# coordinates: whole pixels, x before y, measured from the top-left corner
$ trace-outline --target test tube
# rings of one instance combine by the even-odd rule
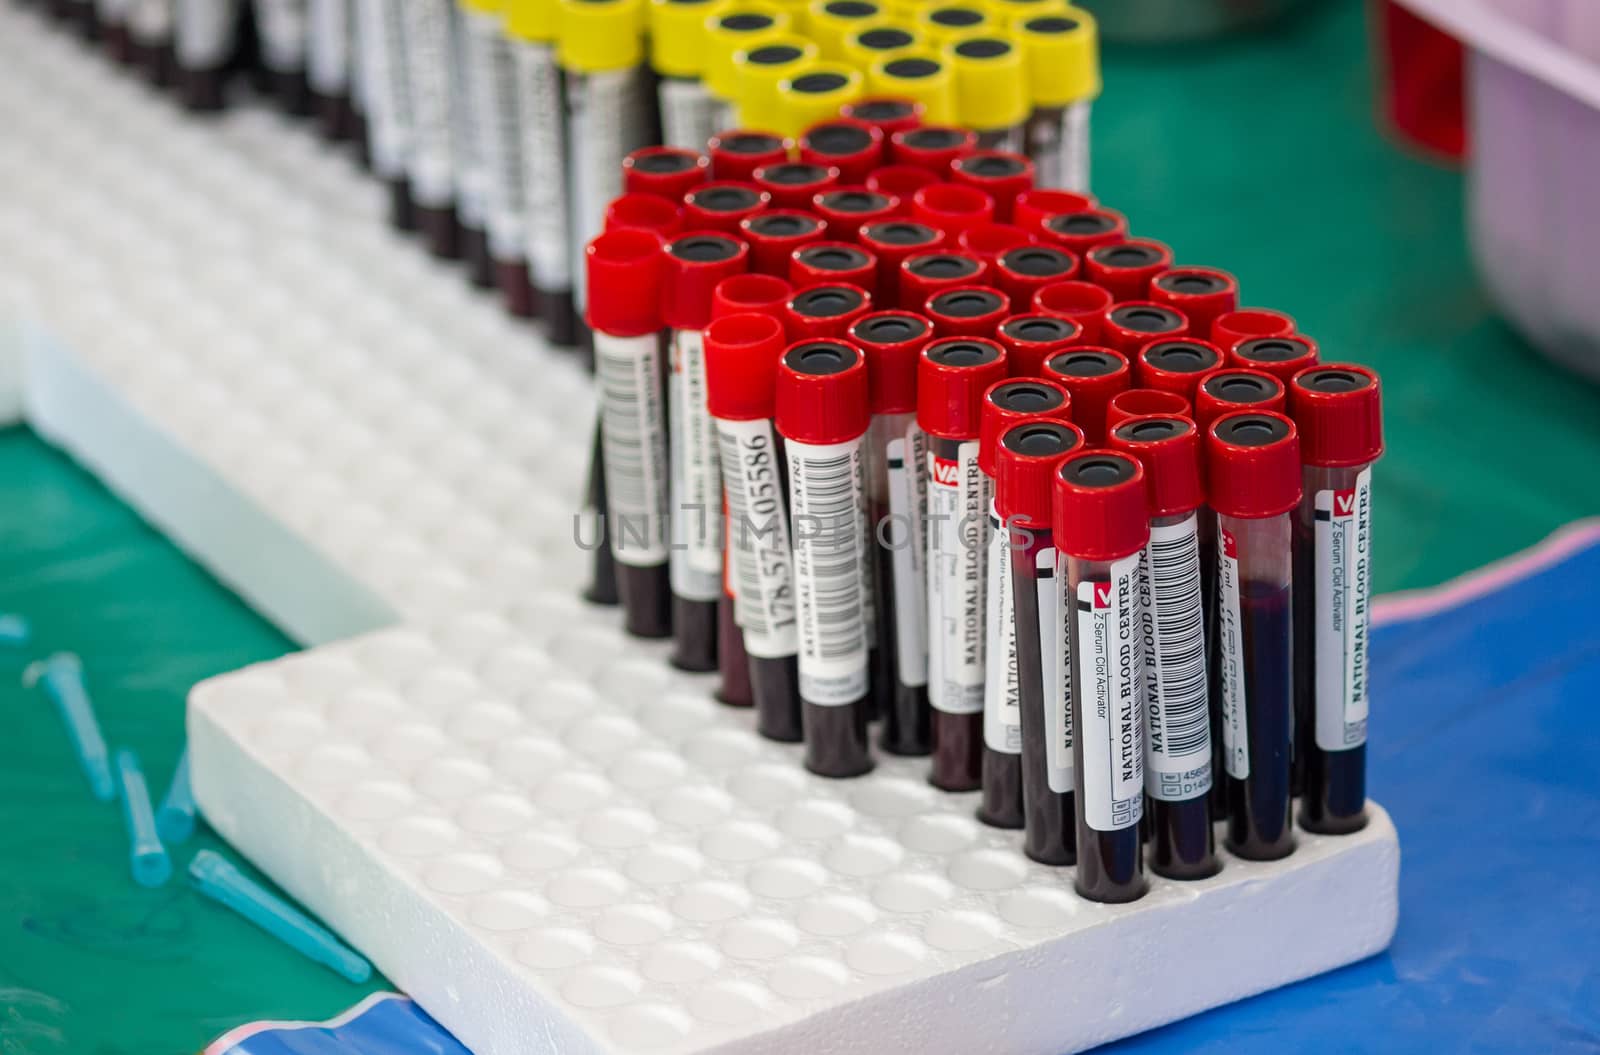
[[[1106,406],[1106,427],[1108,435],[1113,434],[1116,428],[1129,419],[1146,415],[1175,416],[1179,417],[1188,416],[1192,413],[1189,401],[1179,394],[1164,390],[1145,388],[1133,388],[1120,391],[1110,399]]]
[[[1037,186],[1018,195],[1013,211],[1013,223],[1044,238],[1045,221],[1054,216],[1076,213],[1095,208],[1095,198],[1088,193],[1063,190],[1047,186]]]
[[[604,224],[605,231],[631,228],[651,231],[665,238],[675,237],[683,228],[681,211],[669,200],[649,193],[631,192],[620,195],[608,204]]]
[[[700,150],[706,145],[704,141],[696,148],[669,146],[646,146],[634,150],[623,161],[623,193],[648,193],[669,201],[675,209],[680,206],[685,195],[710,178],[710,161]]]
[[[537,307],[527,259],[525,200],[525,166],[522,135],[523,124],[514,46],[505,29],[506,15],[504,0],[466,0],[464,19],[467,88],[472,100],[473,120],[484,176],[485,230],[494,283],[508,312],[518,318],[534,317]]]
[[[858,241],[876,259],[878,267],[875,285],[877,298],[882,304],[900,305],[900,266],[906,259],[935,248],[944,242],[943,232],[923,224],[895,219],[864,225],[858,234]]]
[[[955,160],[951,165],[952,182],[973,186],[987,193],[994,202],[994,218],[997,223],[1008,224],[1012,222],[1014,204],[1017,196],[1032,188],[1035,180],[1035,170],[1032,162],[1024,155],[1003,150],[985,149],[976,151]]]
[[[954,68],[960,122],[977,133],[979,148],[1022,152],[1025,146],[1025,123],[1030,109],[1021,51],[1015,42],[1003,35],[965,37],[949,46],[948,53]]]
[[[764,210],[771,201],[762,190],[749,183],[732,181],[715,180],[693,188],[684,196],[683,209],[685,225],[692,229],[713,230],[736,235],[743,220]]]
[[[576,234],[572,211],[574,202],[569,182],[570,142],[562,75],[556,56],[560,8],[557,0],[510,0],[505,26],[513,54],[519,130],[524,226],[523,237],[535,310],[551,343],[567,347],[579,343],[579,322],[573,288],[575,271],[569,243]]]
[[[847,336],[867,357],[870,421],[867,449],[868,497],[875,567],[877,651],[880,662],[888,659],[890,675],[881,708],[884,724],[879,743],[883,749],[897,755],[927,755],[930,748],[926,582],[927,478],[921,467],[926,461],[927,439],[916,423],[917,362],[922,348],[933,334],[927,319],[910,312],[893,310],[870,313],[854,321]]]
[[[1031,305],[1034,311],[1066,319],[1078,325],[1082,332],[1081,343],[1094,344],[1100,341],[1106,312],[1113,304],[1110,294],[1100,286],[1080,280],[1066,280],[1048,284],[1035,291]]]
[[[932,45],[943,48],[967,38],[996,32],[999,28],[980,4],[955,2],[933,4],[920,8],[916,15],[916,26]]]
[[[116,752],[115,762],[129,847],[130,868],[135,882],[144,887],[155,887],[164,884],[172,874],[170,860],[157,830],[147,784],[136,755],[131,750],[123,749]]]
[[[735,53],[736,77],[739,92],[736,103],[738,127],[749,130],[777,128],[783,119],[779,110],[779,85],[785,80],[808,67],[819,59],[820,53],[816,43],[797,33],[791,32],[766,37]],[[777,157],[765,159],[765,163],[775,163],[787,160],[787,150]],[[744,175],[730,178],[745,178],[756,167],[752,165]]]
[[[1126,239],[1094,246],[1085,256],[1085,274],[1088,279],[1106,288],[1117,301],[1148,301],[1151,283],[1160,274],[1172,267],[1172,251],[1162,243],[1147,239]]]
[[[989,338],[994,335],[999,324],[1011,313],[1009,299],[997,289],[980,285],[958,285],[939,290],[927,299],[923,311],[933,324],[938,335],[942,337],[968,336]]]
[[[753,173],[752,181],[770,196],[772,207],[776,209],[808,210],[816,195],[838,184],[840,172],[836,167],[800,162],[787,162],[759,168]]]
[[[824,58],[839,61],[853,61],[845,46],[847,38],[862,27],[879,22],[883,16],[882,7],[871,0],[813,0],[807,7],[806,29],[811,38],[816,41]]]
[[[1280,413],[1245,411],[1226,415],[1213,422],[1205,438],[1209,501],[1217,519],[1217,600],[1216,691],[1220,699],[1228,849],[1250,861],[1285,858],[1295,847],[1290,817],[1294,673],[1292,621],[1292,520],[1301,499],[1301,471],[1298,436],[1294,424]]]
[[[309,0],[305,68],[314,112],[324,138],[336,142],[350,138],[355,130],[356,112],[352,97],[353,4],[347,0]],[[503,0],[462,0],[463,6],[473,13],[490,15],[498,33],[504,5]]]
[[[839,283],[827,283],[796,292],[784,306],[783,315],[784,326],[791,340],[841,339],[854,321],[872,310],[872,300],[868,293],[856,286]]]
[[[656,90],[664,145],[695,151],[701,150],[719,128],[716,119],[718,108],[703,78],[707,63],[708,19],[724,6],[723,0],[651,0],[649,11],[649,44],[651,65],[658,78]]]
[[[1042,223],[1041,235],[1047,243],[1058,245],[1083,257],[1098,247],[1119,243],[1128,237],[1127,219],[1122,214],[1102,206],[1091,208],[1048,216]]]
[[[412,127],[403,38],[403,19],[398,0],[356,0],[357,38],[360,55],[357,65],[365,111],[366,149],[373,173],[389,187],[389,222],[399,231],[415,231],[417,219],[409,186],[408,155],[411,147]],[[537,0],[512,0],[507,22],[508,30],[526,17],[525,7]]]
[[[750,268],[755,272],[783,277],[789,275],[794,257],[799,250],[819,243],[826,235],[823,221],[808,213],[790,209],[776,209],[762,212],[741,221],[740,233],[750,246]]]
[[[1295,521],[1295,624],[1297,761],[1303,772],[1300,824],[1312,832],[1345,834],[1365,827],[1366,748],[1370,676],[1372,519],[1371,468],[1383,449],[1379,380],[1370,370],[1347,364],[1329,364],[1301,370],[1289,383],[1290,404],[1301,439],[1303,497]]]
[[[863,186],[845,186],[828,190],[817,195],[813,203],[814,211],[827,223],[830,239],[838,241],[856,241],[862,227],[871,223],[884,221],[901,213],[901,200],[896,196],[871,190]]]
[[[588,323],[594,332],[606,493],[606,518],[627,631],[635,636],[657,638],[672,634],[672,606],[669,571],[669,473],[660,308],[665,256],[660,236],[640,230],[619,230],[599,235],[587,248]]]
[[[837,241],[817,241],[793,251],[789,264],[788,276],[795,289],[805,289],[819,285],[849,284],[871,291],[876,290],[878,266],[873,254],[855,244]]]
[[[1199,431],[1189,417],[1159,414],[1133,417],[1111,429],[1108,446],[1139,460],[1145,472],[1151,532],[1140,563],[1141,621],[1146,660],[1142,698],[1146,724],[1145,787],[1153,840],[1149,862],[1154,873],[1172,879],[1201,879],[1218,872],[1210,810],[1210,794],[1213,783],[1208,673],[1198,526],[1204,504],[1201,474]]]
[[[1049,246],[1028,244],[1007,249],[994,258],[993,265],[996,284],[1009,295],[1012,312],[1025,313],[1030,311],[1034,294],[1046,285],[1073,279],[1078,273],[1080,262],[1076,256],[1065,250]]]
[[[1042,375],[1061,383],[1072,395],[1074,420],[1083,431],[1087,442],[1095,446],[1103,444],[1106,433],[1106,407],[1113,396],[1131,387],[1131,370],[1126,358],[1112,349],[1083,345],[1073,347],[1046,359]]]
[[[918,190],[933,183],[940,182],[937,176],[927,170],[907,165],[881,165],[867,176],[866,185],[869,189],[895,195],[904,203],[909,202],[911,196]]]
[[[807,129],[822,122],[834,120],[844,105],[860,97],[864,90],[864,79],[859,71],[845,64],[818,61],[797,70],[779,85],[778,131],[786,135],[798,136]],[[813,160],[802,152],[802,160]],[[844,180],[850,175],[841,168]]]
[[[717,429],[707,407],[704,331],[710,320],[712,291],[723,279],[746,270],[749,254],[747,244],[733,237],[711,232],[690,232],[668,242],[661,285],[661,321],[667,329],[669,364],[668,405],[671,512],[669,568],[672,593],[674,649],[670,662],[684,671],[708,671],[716,668],[716,604],[721,594],[722,550],[720,531],[722,496]]]
[[[1135,361],[1135,374],[1140,387],[1175,392],[1191,404],[1203,377],[1219,368],[1224,360],[1221,351],[1209,342],[1192,336],[1175,339],[1160,339],[1147,343],[1138,352]]]
[[[1152,280],[1149,295],[1151,300],[1179,310],[1190,320],[1192,334],[1209,339],[1215,319],[1236,309],[1238,305],[1238,282],[1230,273],[1218,269],[1199,267],[1176,267],[1162,273]]]
[[[311,100],[306,75],[307,22],[308,8],[307,0],[252,0],[257,38],[258,59],[267,77],[267,88],[285,112],[300,116],[311,114]],[[447,24],[450,18],[451,0],[442,0],[440,14]],[[450,29],[445,27],[442,48],[453,47]],[[136,7],[145,1],[136,0]]]
[[[912,98],[879,96],[863,98],[841,108],[841,116],[848,120],[860,121],[878,128],[886,137],[894,132],[917,127],[922,123],[925,109],[922,103]],[[846,58],[860,68],[865,68],[871,64]]]
[[[851,345],[837,340],[803,340],[790,345],[780,361],[776,387],[776,428],[785,439],[792,529],[806,769],[821,776],[844,778],[864,774],[874,767],[867,734],[872,604],[865,499],[864,437],[869,425],[868,384],[864,356]]]
[[[873,97],[907,99],[922,107],[921,101],[892,88],[887,91],[879,88],[873,69],[877,65],[916,50],[923,43],[921,36],[909,28],[882,20],[857,28],[847,35],[843,44],[844,60],[867,72],[868,90]],[[927,120],[925,108],[918,117]],[[897,129],[885,129],[886,135]]]
[[[883,40],[911,40],[910,46],[896,47],[893,53],[880,56],[868,66],[868,90],[874,95],[891,95],[913,99],[923,107],[923,120],[933,126],[946,126],[958,120],[955,78],[950,63],[939,52],[920,46],[920,36],[905,30],[880,30]],[[912,135],[913,141],[926,140],[931,149],[933,139],[948,140],[956,136],[951,129],[944,129],[937,136],[919,137],[914,135],[918,129],[891,133],[891,143],[894,135]],[[970,133],[958,135],[964,144]],[[857,39],[864,41],[868,33]]]
[[[463,249],[455,198],[457,175],[454,169],[458,152],[454,140],[458,130],[454,125],[455,91],[453,67],[452,0],[406,0],[402,3],[404,56],[411,130],[407,160],[409,187],[414,202],[418,225],[430,254],[443,259],[460,259]]]
[[[1011,542],[995,498],[991,499],[984,544],[988,553],[985,594],[985,674],[983,708],[983,750],[981,764],[981,797],[977,816],[993,827],[1023,829],[1024,816],[1016,642],[1010,568]],[[1066,419],[1070,411],[1069,395],[1057,383],[1037,378],[1013,378],[995,383],[984,394],[980,425],[979,464],[995,496],[997,473],[996,451],[1000,435],[1012,425],[1025,420]]]
[[[759,125],[749,125],[736,129],[723,131],[713,136],[705,145],[710,162],[710,175],[712,180],[750,184],[756,170],[769,165],[786,162],[792,145],[788,140],[769,132],[748,130]],[[763,50],[767,48],[796,50],[794,46],[785,42],[792,39],[786,36],[776,36],[752,50]]]
[[[1286,314],[1268,309],[1240,308],[1220,315],[1213,322],[1210,337],[1213,343],[1227,352],[1240,342],[1251,338],[1285,336],[1293,334],[1296,329],[1296,321]]]
[[[871,172],[882,163],[885,147],[884,131],[871,123],[844,117],[822,120],[805,129],[797,141],[800,160],[805,163],[827,166],[839,169],[839,184],[849,186],[861,185]]]
[[[934,183],[921,188],[913,193],[910,204],[910,216],[916,221],[942,230],[949,241],[954,241],[962,232],[974,226],[993,222],[995,202],[986,192],[969,185],[949,183]]]
[[[1236,367],[1252,369],[1271,374],[1286,385],[1303,370],[1316,364],[1319,359],[1319,350],[1315,342],[1302,335],[1282,335],[1282,336],[1250,338],[1235,344],[1228,351],[1228,365]]]
[[[1036,313],[1011,315],[1001,323],[997,331],[997,339],[1007,351],[1008,370],[1013,377],[1042,377],[1045,362],[1078,342],[1081,338],[1081,328],[1069,320]]]
[[[771,315],[744,312],[720,316],[707,328],[705,344],[708,407],[718,430],[722,475],[727,497],[736,618],[744,637],[758,732],[769,739],[797,743],[802,737],[794,568],[788,511],[785,452],[773,424],[778,363],[786,343],[781,324]],[[729,279],[719,289],[741,280]]]
[[[791,20],[789,14],[770,4],[742,0],[721,8],[707,18],[703,81],[712,99],[712,126],[715,131],[737,126],[738,70],[735,60],[736,54],[765,39],[788,31]],[[702,141],[691,145],[697,147],[704,146]]]
[[[1106,311],[1100,329],[1100,343],[1117,350],[1131,361],[1135,360],[1144,346],[1159,338],[1172,338],[1188,333],[1188,321],[1179,311],[1147,301],[1124,301],[1114,305]]]
[[[1026,58],[1031,113],[1026,124],[1026,152],[1037,167],[1040,185],[1074,191],[1088,191],[1091,177],[1090,124],[1093,101],[1101,92],[1097,26],[1092,16],[1077,7],[1032,14],[1017,21],[1013,28]]]
[[[981,223],[972,225],[961,231],[956,238],[957,247],[992,263],[1009,251],[1033,244],[1036,240],[1033,235],[1019,227],[1000,223]]]
[[[208,112],[221,110],[225,105],[224,90],[227,64],[232,60],[238,41],[238,25],[241,12],[239,0],[176,0],[173,34],[174,50],[179,96],[184,106],[192,111]]]
[[[1236,368],[1215,370],[1205,376],[1194,394],[1192,416],[1203,435],[1208,431],[1210,424],[1225,414],[1244,409],[1258,409],[1286,413],[1286,390],[1284,384],[1272,375],[1260,371]]]
[[[1061,461],[1084,446],[1084,436],[1078,426],[1057,420],[1021,422],[1002,433],[996,449],[997,508],[1007,533],[1015,626],[1024,813],[1024,853],[1031,859],[1050,866],[1072,865],[1076,858],[1076,838],[1073,737],[1068,690],[1062,679],[1063,642],[1058,639],[1056,559],[1053,531],[1053,480]]]
[[[899,306],[908,310],[922,311],[933,296],[944,290],[960,286],[979,284],[986,275],[989,266],[983,261],[967,253],[941,251],[910,256],[901,263],[899,277]]]
[[[1143,468],[1136,459],[1114,451],[1090,451],[1068,457],[1057,470],[1053,500],[1059,594],[1057,637],[1071,672],[1063,681],[1071,698],[1077,841],[1075,890],[1089,901],[1119,903],[1139,899],[1146,891],[1140,826],[1145,792],[1144,767],[1145,644],[1140,587],[1140,563],[1151,534]]]
[[[958,158],[978,149],[979,139],[973,131],[955,126],[932,123],[935,119],[930,116],[930,124],[891,135],[888,156],[891,163],[914,165],[925,168],[944,179],[948,178],[951,164]]]
[[[128,65],[134,63],[134,57],[128,22],[131,0],[96,0],[96,17],[100,28],[103,52],[110,61],[118,65]]]
[[[992,384],[1006,377],[1005,349],[994,341],[979,337],[951,337],[932,341],[920,354],[917,383],[917,422],[928,438],[928,623],[933,755],[930,782],[948,791],[977,790],[981,785],[985,659],[986,524],[991,498],[991,483],[978,464],[983,395]]]
[[[175,78],[174,32],[175,28],[175,0],[129,0],[125,22],[128,30],[130,52],[135,66],[141,71],[148,82],[158,88],[171,87]]]

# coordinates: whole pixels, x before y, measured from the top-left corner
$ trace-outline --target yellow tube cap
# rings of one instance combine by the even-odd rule
[[[779,107],[779,86],[785,80],[815,63],[820,56],[817,44],[796,34],[791,33],[771,36],[735,54],[734,61],[737,72],[739,90],[737,102],[739,128],[750,130],[774,130],[781,119]]]
[[[980,0],[995,22],[1001,28],[1011,28],[1021,19],[1049,14],[1060,13],[1068,7],[1067,0]]]
[[[918,31],[881,19],[855,29],[847,35],[843,43],[844,61],[864,71],[869,71],[878,61],[917,49],[924,44],[924,39]]]
[[[944,0],[879,0],[885,5],[889,15],[903,25],[909,26],[915,25],[918,13],[923,9]]]
[[[600,73],[637,66],[643,61],[643,0],[561,0],[557,44],[557,62],[562,68],[579,73]]]
[[[516,39],[533,42],[551,43],[556,40],[559,23],[559,0],[508,0],[505,6],[505,26],[507,34]]]
[[[736,101],[738,93],[738,75],[734,60],[735,54],[771,37],[788,32],[791,24],[789,15],[775,6],[763,3],[735,2],[707,18],[706,43],[702,77],[707,88],[717,98],[730,102]]]
[[[780,134],[795,137],[811,126],[838,117],[841,106],[863,96],[865,78],[853,67],[837,62],[818,61],[810,64],[780,83],[778,90],[777,121],[774,130]]]
[[[985,8],[977,3],[943,3],[923,8],[917,15],[917,25],[929,42],[935,46],[942,46],[972,36],[997,32],[999,28],[993,21]]]
[[[729,0],[649,0],[650,64],[662,76],[689,78],[699,77],[704,73],[708,19],[728,5]]]
[[[946,47],[954,72],[959,122],[975,131],[984,132],[1010,128],[1021,124],[1031,110],[1021,48],[1006,36],[986,35],[966,38]]]
[[[925,49],[914,49],[881,59],[870,67],[868,81],[870,93],[875,96],[911,99],[923,105],[925,121],[930,124],[947,125],[959,120],[955,92],[956,83],[951,63],[936,52]]]
[[[806,35],[810,34],[809,6],[811,0],[767,0],[789,16],[788,30]]]
[[[807,9],[807,33],[818,45],[824,58],[835,61],[850,61],[845,45],[847,38],[864,25],[882,21],[885,16],[883,7],[874,0],[812,0]]]
[[[1025,18],[1015,24],[1015,35],[1023,51],[1026,62],[1029,95],[1034,106],[1059,107],[1098,97],[1102,87],[1096,22],[1089,13],[1075,8],[1064,8],[1059,11]]]

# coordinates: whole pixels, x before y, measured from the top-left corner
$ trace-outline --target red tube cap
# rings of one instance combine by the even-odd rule
[[[750,269],[756,272],[781,276],[788,274],[792,255],[800,248],[818,242],[824,237],[825,227],[821,220],[807,212],[789,209],[776,209],[758,213],[741,221],[740,234],[750,246]]]
[[[688,191],[709,180],[710,160],[696,151],[671,146],[649,146],[633,150],[622,162],[624,191],[628,193],[647,193],[666,198],[676,206]]]
[[[1083,430],[1089,442],[1098,445],[1104,441],[1107,405],[1114,395],[1130,387],[1131,371],[1127,359],[1114,349],[1095,347],[1074,347],[1050,357],[1044,365],[1043,375],[1061,384],[1071,393],[1074,419]]]
[[[625,229],[601,234],[586,245],[585,253],[588,296],[587,323],[596,332],[619,337],[640,336],[658,331],[662,326],[659,307],[664,267],[663,241],[656,233],[641,230]]]
[[[1179,394],[1169,391],[1145,388],[1132,388],[1118,393],[1111,398],[1106,407],[1105,426],[1109,434],[1123,422],[1131,418],[1147,415],[1171,416],[1186,416],[1191,413],[1189,401]]]
[[[755,169],[751,180],[771,197],[771,207],[781,209],[808,210],[816,194],[826,191],[838,183],[840,174],[836,167],[802,163],[785,162]]]
[[[944,234],[939,229],[906,220],[894,219],[864,226],[857,235],[859,243],[878,259],[878,273],[875,285],[880,300],[885,303],[900,304],[900,264],[911,256],[926,252],[943,244]]]
[[[785,329],[793,341],[843,338],[852,323],[872,309],[871,297],[865,290],[853,285],[835,283],[816,286],[796,292],[785,305],[783,313]]]
[[[1001,321],[1011,314],[1009,300],[1000,290],[981,285],[960,285],[938,291],[928,298],[924,306],[924,313],[932,322],[937,333],[942,337],[957,336],[992,337]]]
[[[818,241],[795,250],[789,263],[789,279],[797,291],[817,285],[847,283],[868,290],[877,288],[878,262],[872,253],[855,244],[841,241]]]
[[[1086,253],[1085,271],[1088,278],[1111,292],[1117,301],[1148,300],[1151,283],[1155,277],[1172,266],[1172,252],[1165,244],[1145,239],[1128,239],[1098,246]]]
[[[978,461],[980,470],[993,479],[997,474],[996,451],[1000,435],[1013,424],[1029,418],[1051,418],[1065,421],[1070,419],[1070,396],[1059,383],[1041,378],[1009,378],[992,384],[983,394],[980,412],[979,450]]]
[[[863,186],[841,186],[818,194],[813,201],[813,211],[827,223],[830,239],[837,241],[855,240],[862,226],[891,218],[901,212],[901,201],[898,197],[870,190]]]
[[[998,326],[996,338],[1006,348],[1009,371],[1012,377],[1042,377],[1044,362],[1054,355],[1078,343],[1082,335],[1081,327],[1071,320],[1037,313],[1011,315]]]
[[[1120,242],[1128,238],[1128,225],[1125,215],[1101,206],[1072,213],[1058,214],[1046,217],[1041,226],[1041,236],[1047,243],[1061,246],[1081,257],[1098,246]]]
[[[1085,448],[1085,436],[1076,425],[1062,420],[1043,418],[1012,423],[997,439],[995,456],[996,478],[995,496],[997,511],[1006,524],[1021,528],[1048,529],[1052,524],[1054,481],[1064,459]]]
[[[632,192],[618,196],[608,204],[604,219],[604,230],[639,229],[653,232],[668,239],[682,229],[682,218],[680,209],[674,201],[652,193]]]
[[[1149,517],[1144,470],[1138,459],[1114,450],[1091,450],[1071,455],[1060,464],[1054,479],[1053,508],[1054,541],[1058,550],[1071,558],[1089,561],[1114,561],[1140,551],[1149,540]]]
[[[934,174],[920,167],[905,165],[886,165],[874,169],[867,178],[866,185],[871,190],[894,195],[907,202],[916,191],[932,183],[940,182]]]
[[[1033,162],[1021,154],[996,150],[980,150],[956,159],[951,165],[953,182],[974,186],[988,193],[995,203],[995,217],[997,222],[1009,224],[1013,222],[1014,207],[1017,197],[1033,187],[1035,179],[1035,168]]]
[[[1296,328],[1295,319],[1283,313],[1265,309],[1238,309],[1219,316],[1213,321],[1210,339],[1227,353],[1240,341],[1256,337],[1283,336],[1293,334]]]
[[[861,348],[867,359],[870,410],[874,415],[915,412],[917,406],[917,371],[921,350],[933,336],[933,327],[924,317],[897,309],[870,313],[857,319],[848,330],[848,339]]]
[[[742,130],[729,130],[713,136],[708,143],[711,177],[714,181],[750,181],[757,169],[787,161],[792,144],[780,136],[764,131]]]
[[[1294,423],[1282,414],[1267,411],[1250,410],[1228,413],[1213,422],[1206,433],[1205,452],[1210,505],[1220,514],[1243,519],[1264,519],[1285,514],[1296,508],[1301,498],[1301,467],[1298,437]]]
[[[917,418],[919,426],[928,434],[941,438],[959,440],[975,439],[980,433],[982,395],[991,385],[1006,378],[1005,351],[998,343],[983,338],[957,337],[936,339],[922,350],[918,367]]]
[[[1068,280],[1045,285],[1034,293],[1032,303],[1034,311],[1071,320],[1081,327],[1083,344],[1096,344],[1100,339],[1105,314],[1112,306],[1113,302],[1109,293],[1099,286],[1081,280]]]
[[[770,203],[769,195],[753,184],[727,181],[715,181],[692,189],[684,198],[684,223],[686,228],[697,230],[713,230],[736,235],[743,220],[765,209]]]
[[[919,253],[906,258],[900,266],[899,279],[899,307],[921,311],[931,296],[945,289],[962,285],[981,284],[988,273],[988,265],[982,260],[965,253],[953,252]]]
[[[1383,450],[1380,383],[1376,374],[1366,368],[1349,364],[1327,364],[1304,369],[1295,375],[1289,386],[1290,405],[1301,435],[1302,457],[1307,464],[1326,467],[1350,467],[1364,465],[1377,459]]]
[[[1188,321],[1179,311],[1147,301],[1128,301],[1116,304],[1104,314],[1101,331],[1101,343],[1120,351],[1132,361],[1144,346],[1154,340],[1185,335],[1188,330]]]
[[[992,222],[994,213],[994,201],[984,192],[972,186],[947,183],[933,183],[919,189],[912,195],[910,211],[914,220],[943,230],[952,240],[969,227]]]
[[[744,274],[726,278],[715,287],[712,298],[712,318],[716,319],[727,315],[742,313],[759,313],[780,317],[783,308],[793,293],[793,289],[785,279],[776,276],[761,274]]]
[[[786,343],[782,325],[772,316],[738,312],[716,319],[705,329],[704,342],[708,408],[711,416],[725,420],[767,420],[774,416],[776,380],[779,360]]]
[[[865,98],[841,107],[841,117],[877,127],[886,137],[896,132],[921,126],[924,113],[923,103],[907,98],[878,96]]]
[[[1008,224],[992,223],[972,224],[957,235],[957,247],[991,262],[1009,250],[1032,244],[1033,236],[1020,228]]]
[[[778,432],[787,440],[817,445],[841,443],[864,435],[869,423],[867,370],[863,354],[851,345],[839,340],[802,340],[790,345],[783,353],[777,370],[775,423]]]
[[[668,243],[661,287],[660,319],[665,327],[701,331],[710,322],[713,291],[722,280],[746,270],[749,260],[749,247],[738,238],[715,232],[693,232],[679,236]]]
[[[1174,339],[1160,338],[1144,345],[1134,362],[1136,380],[1143,388],[1159,389],[1177,393],[1192,403],[1195,392],[1204,376],[1222,366],[1224,361],[1222,353],[1211,342],[1189,337]]]
[[[1213,371],[1204,377],[1193,398],[1193,416],[1204,435],[1214,421],[1225,414],[1247,409],[1265,410],[1280,413],[1286,413],[1286,387],[1278,378],[1261,371],[1238,368],[1226,368]]]
[[[1094,209],[1096,202],[1092,195],[1055,189],[1032,188],[1018,194],[1014,204],[1011,222],[1033,233],[1043,235],[1046,220],[1054,216],[1076,213]]]
[[[885,144],[883,131],[868,122],[846,118],[840,118],[815,125],[805,131],[799,141],[801,162],[836,167],[841,171],[840,182],[844,184],[863,184],[871,170],[882,163]]]
[[[1228,357],[1229,365],[1264,371],[1287,383],[1302,370],[1317,363],[1319,359],[1319,349],[1314,341],[1302,335],[1287,335],[1283,336],[1251,338],[1238,342],[1231,347]]]
[[[977,149],[977,135],[969,130],[948,126],[925,125],[919,128],[893,133],[890,138],[888,156],[890,163],[898,165],[914,165],[931,171],[942,180],[949,178],[952,162]]]
[[[1213,323],[1219,315],[1238,309],[1238,282],[1229,272],[1205,267],[1179,267],[1170,269],[1157,276],[1151,283],[1150,300],[1181,310],[1190,320],[1192,332],[1200,336],[1209,336]]]
[[[1080,264],[1079,258],[1064,249],[1042,245],[1023,245],[1006,250],[992,261],[995,282],[1010,298],[1012,310],[1016,312],[1030,312],[1035,292],[1051,283],[1070,280],[1077,276]]]
[[[1136,457],[1145,470],[1149,514],[1152,518],[1181,515],[1197,509],[1205,502],[1201,473],[1199,432],[1193,420],[1181,415],[1143,415],[1128,419],[1112,429],[1108,437],[1108,447]]]

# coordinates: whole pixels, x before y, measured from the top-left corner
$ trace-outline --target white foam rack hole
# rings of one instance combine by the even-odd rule
[[[1131,906],[1094,906],[1072,895],[1071,873],[1027,862],[1015,835],[979,825],[971,797],[934,792],[917,761],[884,758],[873,775],[841,783],[806,775],[793,748],[760,740],[747,716],[712,703],[707,680],[670,671],[663,648],[625,639],[615,615],[575,600],[586,562],[570,541],[594,405],[578,367],[382,227],[383,194],[305,132],[261,111],[190,119],[27,14],[0,4],[0,246],[0,421],[23,419],[67,449],[311,651],[207,681],[191,695],[189,721],[195,791],[209,821],[232,843],[350,940],[478,1055],[610,1052],[1055,1053],[1086,1048],[1356,960],[1386,947],[1397,920],[1398,839],[1381,808],[1360,835],[1302,838],[1294,856],[1272,864],[1228,860],[1221,876],[1191,885],[1154,880],[1150,895]]]

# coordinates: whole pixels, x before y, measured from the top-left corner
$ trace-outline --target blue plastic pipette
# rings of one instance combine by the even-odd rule
[[[47,692],[57,704],[93,793],[100,801],[110,801],[115,793],[106,746],[88,693],[83,680],[81,662],[73,653],[61,652],[29,665],[23,674],[23,685],[30,687],[41,680]]]

